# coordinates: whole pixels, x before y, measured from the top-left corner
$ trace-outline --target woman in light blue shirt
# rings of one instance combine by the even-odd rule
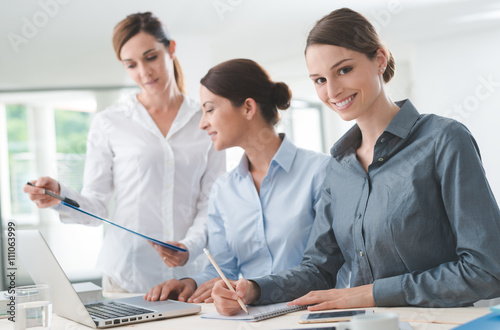
[[[277,108],[284,110],[289,107],[291,93],[287,85],[281,82],[275,83],[257,63],[242,58],[222,63],[211,69],[201,81],[200,97],[204,113],[199,126],[210,135],[216,151],[236,146],[243,148],[245,152],[238,166],[218,179],[212,189],[209,204],[208,235],[209,239],[208,248],[215,260],[228,278],[236,280],[240,274],[245,277],[259,276],[276,273],[299,264],[307,244],[320,198],[321,187],[329,157],[324,154],[298,148],[283,134],[277,134],[274,127],[279,119]],[[152,300],[171,298],[193,302],[210,301],[211,290],[219,275],[210,264],[204,272],[182,280],[171,280],[154,287],[145,295],[145,299]],[[342,275],[339,285],[346,285],[347,275]]]

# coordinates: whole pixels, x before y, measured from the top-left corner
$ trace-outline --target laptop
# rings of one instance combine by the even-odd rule
[[[18,257],[36,284],[46,284],[50,286],[53,304],[53,311],[61,316],[93,328],[104,328],[187,315],[199,313],[202,308],[198,305],[171,300],[153,302],[144,300],[142,296],[138,296],[120,299],[106,300],[97,303],[83,304],[80,298],[57,261],[45,240],[38,230],[16,230]]]

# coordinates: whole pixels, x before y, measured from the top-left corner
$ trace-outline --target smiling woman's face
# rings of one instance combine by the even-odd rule
[[[171,42],[170,50],[159,42],[151,35],[145,32],[141,32],[128,40],[123,46],[120,52],[121,61],[131,78],[137,83],[141,90],[149,94],[156,94],[165,91],[169,84],[175,83],[173,60],[174,56],[172,55],[174,51],[175,45]]]
[[[230,100],[215,94],[202,85],[200,89],[200,100],[202,105],[203,113],[199,126],[209,134],[213,142],[215,149],[219,151],[228,148],[236,146],[240,146],[246,137],[245,133],[248,126],[248,122],[244,114],[245,110],[245,106],[238,107],[234,107]]]
[[[347,121],[356,119],[372,109],[374,104],[381,99],[384,82],[380,70],[384,68],[386,61],[384,52],[379,50],[374,59],[369,59],[365,54],[337,46],[321,44],[314,44],[307,47],[306,61],[310,76],[319,98],[330,108],[340,115],[342,119]]]

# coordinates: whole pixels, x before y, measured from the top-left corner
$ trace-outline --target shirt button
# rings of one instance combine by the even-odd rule
[[[379,141],[382,143],[385,142],[385,138],[383,138]]]
[[[384,158],[378,158],[379,163],[380,162],[384,161]]]
[[[360,250],[359,253],[360,257],[363,257],[364,255],[363,251]]]
[[[362,215],[361,213],[359,214],[358,214],[357,218],[360,219],[361,219]]]

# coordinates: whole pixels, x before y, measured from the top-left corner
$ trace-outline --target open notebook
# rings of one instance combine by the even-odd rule
[[[246,314],[242,309],[238,314],[231,316],[225,316],[221,315],[216,312],[208,313],[201,315],[202,318],[211,319],[240,320],[238,321],[259,321],[278,316],[288,313],[305,309],[307,308],[307,306],[297,305],[291,306],[287,306],[286,303],[276,303],[278,304],[273,304],[261,306],[247,306],[249,314]]]

